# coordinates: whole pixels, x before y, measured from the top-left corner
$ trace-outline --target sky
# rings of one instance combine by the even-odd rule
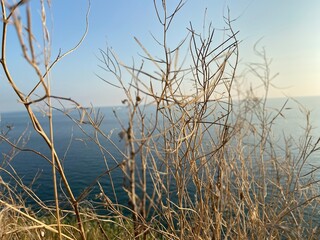
[[[188,32],[187,28],[191,21],[195,29],[201,32],[204,20],[218,30],[226,27],[223,17],[227,15],[229,8],[231,19],[236,19],[233,23],[233,29],[240,32],[237,37],[241,42],[239,49],[240,53],[240,68],[251,62],[261,61],[254,55],[253,46],[259,40],[259,48],[264,47],[269,58],[273,60],[271,66],[272,74],[280,73],[273,83],[279,88],[270,90],[270,97],[288,97],[320,95],[320,27],[320,0],[303,1],[299,0],[270,0],[266,1],[256,0],[188,0],[184,6],[177,15],[169,34],[170,44],[174,45],[180,42]],[[138,63],[143,52],[133,38],[138,38],[152,54],[161,54],[159,47],[152,38],[151,33],[157,37],[161,36],[161,26],[157,20],[152,0],[92,0],[89,17],[89,29],[87,35],[82,44],[77,50],[60,61],[55,67],[50,75],[53,94],[71,98],[79,102],[83,105],[104,106],[111,106],[120,105],[123,98],[123,93],[102,81],[97,76],[105,77],[108,81],[117,83],[115,79],[99,68],[100,49],[104,50],[108,47],[112,48],[122,62],[130,64],[134,58]],[[64,52],[73,47],[78,42],[85,30],[85,17],[89,2],[85,0],[51,0],[50,15],[47,16],[52,44],[52,60],[60,51]],[[10,25],[8,36],[7,56],[9,68],[16,82],[24,93],[30,92],[36,81],[33,71],[23,60],[21,50],[18,45],[17,36]],[[1,69],[0,74],[0,112],[23,110]],[[38,0],[31,0],[33,28],[35,35],[41,37],[40,10]],[[168,0],[168,9],[172,9],[178,1],[174,0]]]

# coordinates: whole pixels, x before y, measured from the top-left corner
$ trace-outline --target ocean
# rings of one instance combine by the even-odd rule
[[[108,107],[100,108],[100,112],[104,117],[101,123],[101,129],[117,146],[113,145],[109,140],[100,137],[101,144],[105,149],[104,153],[90,138],[95,133],[87,124],[82,124],[83,130],[88,131],[89,135],[84,134],[69,118],[58,112],[54,111],[54,131],[55,147],[63,165],[70,185],[73,190],[76,197],[101,174],[106,171],[106,164],[110,169],[123,159],[117,148],[124,150],[125,142],[118,136],[122,129],[117,119],[112,111],[116,111],[119,119],[125,124],[126,107]],[[43,139],[38,136],[33,129],[29,119],[25,112],[0,113],[0,129],[3,135],[9,128],[10,130],[6,138],[25,150],[16,152],[11,160],[10,156],[12,152],[12,146],[3,140],[0,140],[0,150],[1,154],[0,167],[0,177],[14,187],[15,183],[9,174],[15,173],[26,186],[33,185],[33,189],[42,201],[49,201],[53,199],[53,194],[51,170],[51,165],[44,159],[35,153],[30,151],[30,149],[50,157],[49,148],[44,144]],[[275,132],[285,132],[297,139],[303,135],[306,119],[302,108],[294,100],[289,100],[283,113],[275,125]],[[320,96],[316,97],[302,97],[297,99],[301,104],[310,110],[310,122],[313,127],[312,132],[312,136],[316,139],[320,137]],[[126,203],[128,200],[123,187],[124,178],[120,168],[112,171],[112,177],[119,203]],[[286,100],[282,98],[268,100],[268,107],[271,109],[280,109]],[[99,181],[107,194],[112,190],[109,176],[105,174]],[[89,198],[95,200],[100,191],[97,185],[89,192]],[[311,163],[320,167],[320,155],[319,151],[312,156]],[[37,115],[46,128],[48,128],[47,118],[39,111]],[[24,136],[18,141],[21,135]],[[59,194],[63,194],[62,190]]]

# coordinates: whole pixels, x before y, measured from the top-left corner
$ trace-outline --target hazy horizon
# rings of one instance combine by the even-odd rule
[[[286,96],[280,97],[268,97],[268,100],[272,101],[275,100],[280,100],[293,99],[299,101],[297,102],[312,98],[319,98],[320,101],[320,95],[315,95],[313,96],[305,96],[287,97]],[[93,107],[94,109],[105,108],[113,108],[126,107],[126,105],[122,104],[119,104],[115,105],[97,105],[93,106],[91,105],[87,105],[81,106],[85,108],[89,108]],[[13,113],[25,112],[23,105],[20,105],[21,108],[20,109],[16,109],[5,111],[0,110],[0,114]],[[40,107],[37,108],[39,109],[35,109],[35,112],[42,112],[42,108]],[[64,108],[69,110],[75,108],[74,106],[70,106],[70,108],[68,107]],[[234,97],[233,102],[237,102],[239,100],[235,98]],[[308,108],[309,107],[302,102],[301,102],[304,106]],[[148,105],[152,103],[150,103],[145,104]],[[1,116],[0,118],[0,123],[1,121]]]

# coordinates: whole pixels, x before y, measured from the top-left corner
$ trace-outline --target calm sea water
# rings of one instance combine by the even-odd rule
[[[102,154],[101,149],[95,144],[68,118],[64,116],[60,113],[56,112],[54,116],[54,126],[55,146],[64,166],[67,177],[71,186],[74,191],[75,196],[79,195],[85,187],[95,180],[95,178],[106,170],[106,163],[110,168],[116,165],[114,158],[119,162],[124,158],[109,141],[103,138],[100,138],[101,143],[109,153]],[[30,184],[36,175],[38,179],[34,184],[33,187],[40,198],[44,201],[53,199],[51,168],[50,164],[41,157],[32,152],[24,151],[19,153],[9,162],[26,185]],[[0,130],[5,131],[8,127],[12,128],[7,138],[12,142],[16,142],[20,135],[25,132],[23,140],[18,143],[19,146],[24,145],[23,149],[33,149],[46,155],[50,156],[48,148],[43,141],[34,131],[26,113],[22,112],[14,112],[10,113],[1,113]],[[303,129],[305,125],[306,119],[296,102],[289,100],[284,113],[284,117],[280,117],[275,127],[275,131],[284,132],[292,135],[297,138],[304,133]],[[102,130],[115,142],[120,149],[124,149],[124,141],[120,141],[118,134],[121,129],[118,122],[113,113],[113,107],[100,108],[101,113],[105,116],[101,126]],[[312,135],[316,138],[320,138],[320,97],[305,97],[296,99],[311,111],[310,120],[313,127]],[[127,201],[126,195],[123,189],[123,176],[119,168],[111,173],[112,174],[119,202],[123,202]],[[11,146],[0,140],[0,147],[2,167],[12,172],[5,156],[10,153]],[[280,109],[286,99],[270,99],[268,104],[269,108]],[[104,187],[106,192],[110,191],[111,185],[109,178],[106,176],[99,180]],[[5,171],[0,170],[0,175],[4,180],[14,184],[12,180]],[[119,118],[125,119],[126,108],[116,108]],[[315,165],[320,165],[320,153],[314,154],[312,160]],[[96,186],[89,195],[93,198],[100,191]],[[39,113],[39,118],[47,128],[46,118]],[[89,133],[93,133],[87,125],[82,125]]]

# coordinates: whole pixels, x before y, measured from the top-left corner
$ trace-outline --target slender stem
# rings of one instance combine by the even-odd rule
[[[27,100],[24,95],[19,89],[12,77],[8,68],[6,60],[6,46],[7,36],[8,18],[6,14],[6,9],[5,5],[4,0],[2,0],[1,3],[2,16],[3,28],[2,32],[1,53],[1,57],[0,61],[6,77],[12,88],[15,92],[21,101],[24,105],[31,121],[35,130],[43,139],[47,145],[51,149],[52,157],[54,162],[53,167],[57,166],[59,173],[64,184],[66,188],[76,215],[78,224],[82,239],[86,239],[83,226],[81,219],[80,214],[78,207],[78,203],[74,196],[63,169],[59,160],[59,158],[55,150],[52,139],[49,138],[43,129],[39,121],[35,115],[32,109],[30,104],[28,104]],[[47,87],[44,82],[42,81],[47,95],[48,93]],[[37,70],[38,68],[34,64],[30,64]],[[12,13],[9,15],[12,16]]]

